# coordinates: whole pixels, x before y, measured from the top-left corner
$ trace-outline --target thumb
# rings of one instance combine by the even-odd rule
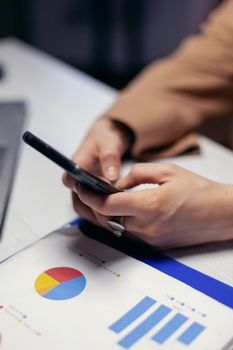
[[[174,175],[175,170],[175,166],[168,164],[155,164],[141,163],[133,165],[133,166],[128,174],[117,182],[117,186],[123,189],[131,188],[141,184],[149,183],[154,184],[158,184],[160,185],[168,181],[171,176]]]
[[[118,180],[119,176],[120,176],[121,160],[121,155],[115,152],[111,151],[106,151],[105,153],[101,155],[100,159],[101,167],[102,172],[105,178],[112,182]]]
[[[106,143],[101,143],[99,151],[99,158],[102,172],[105,178],[106,178],[111,181],[115,181],[119,179],[120,174],[121,162],[122,150],[123,152],[121,145],[116,142],[115,144],[113,141],[114,140],[110,140]]]

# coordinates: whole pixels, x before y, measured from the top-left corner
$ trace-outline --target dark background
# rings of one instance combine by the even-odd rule
[[[84,71],[114,87],[121,88],[144,66],[155,59],[163,57],[171,53],[178,46],[185,36],[197,32],[200,24],[207,16],[210,11],[218,4],[220,0],[49,0],[0,0],[0,38],[11,36],[17,37],[43,50]]]

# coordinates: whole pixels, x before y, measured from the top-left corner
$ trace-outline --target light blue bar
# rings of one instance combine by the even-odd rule
[[[133,345],[140,339],[148,332],[166,316],[171,312],[171,309],[163,305],[157,309],[141,323],[134,329],[122,339],[118,342],[119,345],[126,349],[130,348]]]
[[[138,318],[144,313],[153,305],[157,302],[153,299],[149,297],[146,297],[143,299],[131,309],[124,315],[118,320],[109,327],[110,329],[116,333],[120,333],[123,330]]]
[[[164,325],[162,329],[157,332],[152,338],[155,341],[160,344],[163,344],[178,328],[186,322],[188,318],[185,316],[179,313],[178,313],[166,324]]]
[[[182,343],[186,345],[188,345],[192,343],[202,332],[205,328],[205,327],[200,324],[196,322],[194,322],[190,327],[179,336],[178,340]]]

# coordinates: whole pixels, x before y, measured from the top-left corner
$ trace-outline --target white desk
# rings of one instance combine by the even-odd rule
[[[16,40],[8,39],[0,42],[0,61],[6,67],[6,79],[0,83],[0,100],[23,99],[28,103],[28,128],[69,156],[79,144],[87,129],[94,119],[102,113],[112,102],[116,95],[116,91],[47,55]],[[75,216],[71,206],[70,194],[61,184],[62,171],[28,147],[22,145],[22,151],[14,187],[12,194],[5,226],[3,239],[0,245],[0,260],[31,243],[57,227],[63,225]],[[225,282],[233,285],[233,277],[231,272],[233,267],[233,242],[228,243],[210,245],[199,248],[185,249],[170,253],[180,260]],[[214,143],[204,138],[200,138],[202,153],[199,157],[183,157],[171,160],[177,164],[219,181],[233,183],[233,153]]]
[[[69,156],[75,150],[90,124],[112,101],[115,95],[114,91],[84,74],[73,69],[18,41],[12,39],[0,41],[0,62],[4,64],[6,71],[6,79],[0,83],[0,100],[23,99],[28,103],[28,122],[26,128],[33,131]],[[12,195],[5,227],[3,240],[0,246],[0,260],[7,254],[13,253],[19,246],[23,247],[57,227],[62,225],[76,216],[71,207],[70,195],[61,183],[61,170],[22,143],[22,155],[20,160],[14,188]]]

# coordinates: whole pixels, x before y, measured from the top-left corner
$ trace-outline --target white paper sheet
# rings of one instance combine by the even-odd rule
[[[14,256],[0,265],[0,319],[1,349],[11,350],[20,349],[51,349],[55,350],[74,349],[88,350],[93,349],[121,349],[128,348],[137,350],[144,349],[162,349],[166,350],[177,349],[217,350],[230,348],[232,336],[233,313],[231,309],[184,284],[166,275],[155,269],[85,236],[76,228],[70,227],[51,234],[37,243]],[[42,282],[36,285],[39,292],[35,290],[35,282],[42,273],[56,267],[65,267],[77,269],[83,274],[86,284],[81,286],[83,290],[78,295],[66,300],[54,300],[47,298],[56,289],[53,285],[54,280]],[[129,324],[118,333],[109,328],[126,313],[141,302],[145,303],[145,299],[151,301],[156,301],[147,311]],[[188,345],[182,344],[178,339],[194,322],[205,329]],[[142,336],[143,329],[135,328],[144,321],[154,323],[154,317],[158,317],[159,309],[167,310],[171,309],[166,316]],[[174,322],[177,314],[186,321],[166,339],[166,335],[169,331],[169,321]],[[72,288],[60,283],[64,288],[62,292],[55,294],[62,298],[72,292]],[[163,343],[151,339],[155,336]],[[182,339],[191,339],[187,334]],[[73,286],[75,295],[77,286]],[[167,324],[167,330],[161,331]]]

